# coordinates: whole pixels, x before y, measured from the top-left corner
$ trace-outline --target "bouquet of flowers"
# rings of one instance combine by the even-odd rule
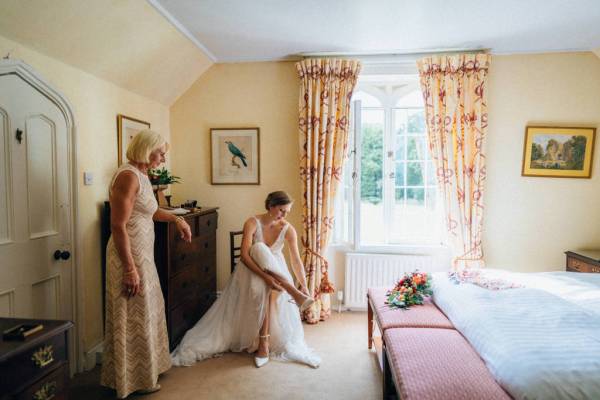
[[[422,273],[418,271],[415,271],[411,273],[406,273],[404,277],[400,279],[393,289],[387,293],[387,304],[392,308],[400,308],[407,309],[413,305],[419,305],[423,304],[424,297],[432,295],[431,284],[431,276],[426,273]]]

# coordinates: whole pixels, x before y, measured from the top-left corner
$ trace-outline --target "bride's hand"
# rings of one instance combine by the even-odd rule
[[[283,289],[279,284],[276,279],[271,276],[267,274],[267,275],[264,276],[263,279],[268,287],[273,290],[280,291],[284,290]]]
[[[303,285],[301,285],[299,289],[301,292],[308,296],[310,296],[310,293],[307,287]]]

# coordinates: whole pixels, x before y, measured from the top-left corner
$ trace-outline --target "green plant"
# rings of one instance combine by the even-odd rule
[[[179,183],[181,178],[177,176],[172,175],[164,166],[160,169],[148,169],[148,176],[152,185],[165,185]]]

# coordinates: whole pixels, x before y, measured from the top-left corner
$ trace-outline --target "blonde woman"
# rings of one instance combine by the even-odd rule
[[[189,242],[191,238],[190,228],[183,218],[175,216],[159,209],[147,173],[148,168],[155,168],[165,161],[168,143],[158,134],[148,129],[137,134],[129,144],[126,155],[129,162],[120,166],[115,173],[109,188],[109,197],[111,208],[111,226],[112,234],[107,246],[106,289],[106,321],[101,384],[116,390],[117,398],[124,398],[133,393],[151,393],[159,390],[158,376],[171,367],[163,298],[154,260],[154,220],[175,223],[182,238]]]

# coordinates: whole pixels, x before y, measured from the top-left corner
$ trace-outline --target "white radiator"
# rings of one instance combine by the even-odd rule
[[[372,287],[391,287],[407,272],[411,272],[417,269],[423,272],[432,272],[448,270],[448,257],[444,255],[400,255],[353,253],[346,253],[345,270],[344,307],[348,309],[365,310],[367,306],[367,288]]]

